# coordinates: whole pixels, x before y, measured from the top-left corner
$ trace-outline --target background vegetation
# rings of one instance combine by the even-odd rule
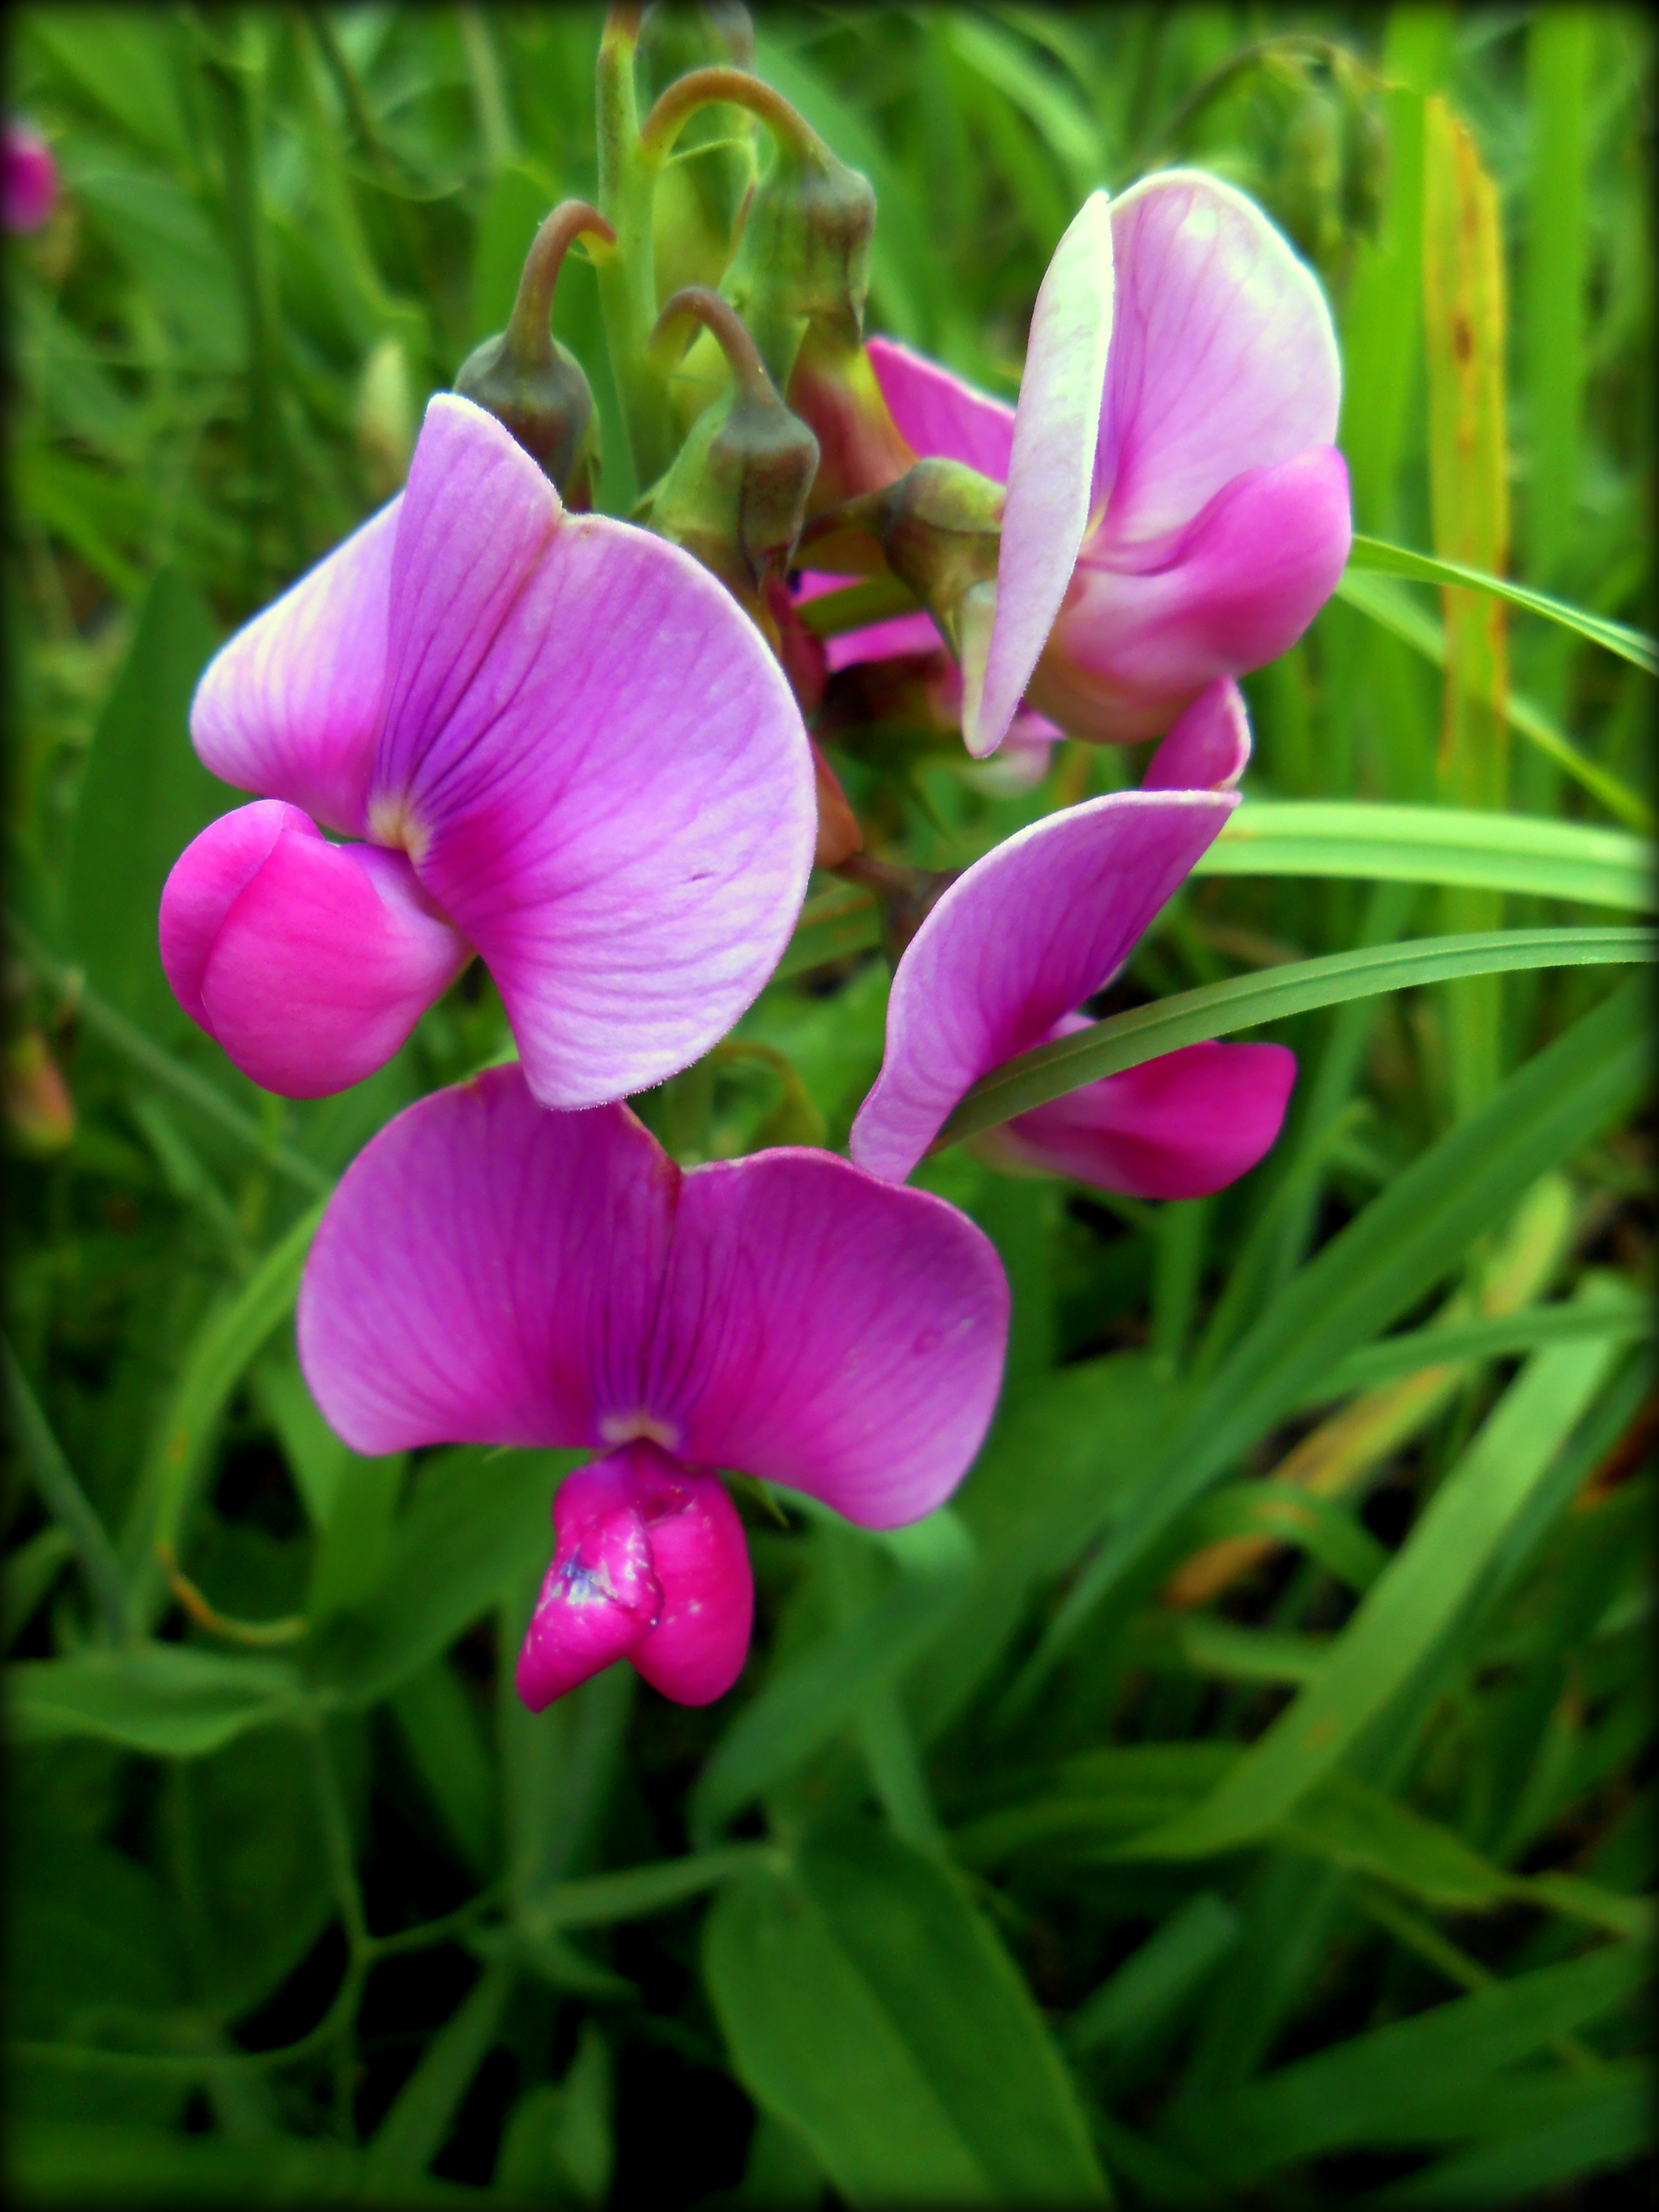
[[[5,1617],[11,1668],[9,2160],[19,2201],[883,2204],[896,2199],[1401,2206],[1626,2202],[1650,2115],[1639,1991],[1653,1864],[1646,1328],[1653,1216],[1640,999],[1600,963],[1358,1000],[1276,1023],[1303,1071],[1285,1140],[1220,1200],[1158,1208],[992,1175],[957,1148],[924,1171],[996,1238],[1017,1292],[1004,1410],[953,1510],[891,1540],[744,1504],[760,1588],[757,1645],[738,1691],[706,1711],[670,1706],[619,1668],[533,1721],[512,1697],[511,1658],[546,1556],[553,1455],[459,1450],[363,1462],[323,1428],[294,1364],[292,1296],[319,1199],[376,1127],[501,1044],[500,1003],[475,970],[371,1082],[307,1107],[257,1093],[178,1012],[154,949],[159,887],[176,852],[228,800],[188,750],[187,702],[213,645],[396,487],[425,398],[505,316],[533,224],[558,196],[592,191],[594,10],[27,9],[11,19],[11,100],[50,136],[66,191],[47,230],[10,244],[9,1320]],[[1626,623],[1649,617],[1652,354],[1650,33],[1633,11],[1000,8],[767,12],[757,63],[878,191],[871,321],[1010,395],[1045,258],[1085,192],[1181,158],[1254,191],[1321,270],[1345,339],[1345,444],[1362,532],[1512,575]],[[1621,655],[1540,617],[1357,566],[1302,646],[1252,680],[1251,800],[1373,803],[1213,869],[1176,901],[1108,1010],[1326,953],[1454,929],[1612,925],[1644,898],[1648,679]],[[844,1133],[878,1063],[887,976],[868,906],[831,882],[736,1044],[646,1106],[683,1158]],[[1036,791],[1011,797],[945,755],[841,760],[861,813],[895,856],[955,866],[1042,811],[1137,774],[1121,757],[1066,746]],[[607,434],[602,504],[631,503],[589,269],[569,264],[557,323],[592,375]],[[1486,808],[1485,842],[1458,829],[1388,828],[1381,804]],[[678,168],[664,213],[690,222],[703,177]],[[1462,270],[1446,240],[1460,220],[1492,250]]]

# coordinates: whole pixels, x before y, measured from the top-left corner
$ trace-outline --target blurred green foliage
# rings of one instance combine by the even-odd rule
[[[398,486],[426,398],[507,314],[531,233],[555,198],[594,190],[593,9],[26,8],[11,18],[11,100],[52,141],[66,190],[48,228],[11,244],[8,1110],[12,1144],[5,1608],[11,1668],[8,2179],[19,2203],[1030,2203],[1426,2206],[1615,2201],[1649,2142],[1641,1985],[1654,1856],[1646,1318],[1654,1217],[1643,1000],[1593,964],[1490,978],[1491,1080],[1455,1098],[1458,1002],[1422,988],[1285,1016],[1303,1073],[1281,1146],[1220,1199],[1158,1207],[993,1174],[957,1147],[923,1171],[995,1238],[1016,1292],[1009,1380],[995,1430],[951,1510],[884,1539],[742,1492],[760,1589],[757,1649],[732,1698],[684,1711],[615,1669],[535,1720],[513,1698],[510,1664],[544,1559],[559,1455],[460,1449],[366,1462],[331,1437],[297,1375],[289,1315],[318,1200],[390,1114],[500,1050],[506,1026],[487,979],[464,977],[386,1070],[345,1097],[296,1107],[255,1091],[175,1008],[154,951],[156,899],[175,853],[227,800],[187,747],[188,698],[211,647]],[[878,194],[870,321],[1010,395],[1046,258],[1085,193],[1190,160],[1253,191],[1320,270],[1341,329],[1357,526],[1456,558],[1428,461],[1437,358],[1424,319],[1425,172],[1443,99],[1492,181],[1507,305],[1482,333],[1507,401],[1511,574],[1602,618],[1651,619],[1651,39],[1634,11],[1005,7],[764,12],[756,62]],[[1376,562],[1355,568],[1304,643],[1251,680],[1254,803],[1358,801],[1369,813],[1279,814],[1280,847],[1220,860],[1174,902],[1108,1010],[1441,927],[1437,896],[1478,897],[1483,927],[1594,923],[1639,900],[1650,684],[1627,658],[1525,610],[1503,615],[1510,686],[1484,702],[1513,805],[1453,868],[1415,807],[1430,806],[1465,607]],[[867,901],[830,882],[737,1040],[643,1107],[683,1159],[844,1136],[879,1058],[887,981]],[[896,856],[954,867],[1046,809],[1130,779],[1121,756],[1069,746],[1024,794],[948,756],[837,761],[862,817]],[[611,512],[634,501],[591,267],[571,256],[555,322],[594,382]],[[689,239],[730,203],[742,149],[692,144],[664,211]]]

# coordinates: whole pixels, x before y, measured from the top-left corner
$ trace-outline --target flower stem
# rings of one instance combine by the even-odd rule
[[[656,317],[652,234],[656,167],[641,157],[634,72],[641,13],[638,6],[617,4],[609,9],[595,71],[599,209],[614,230],[615,251],[604,259],[596,273],[612,368],[636,481],[643,488],[653,483],[672,459],[673,444],[665,382],[649,353],[649,338]]]

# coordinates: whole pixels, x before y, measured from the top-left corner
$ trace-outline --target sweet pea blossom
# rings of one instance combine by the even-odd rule
[[[1206,691],[1164,741],[1141,790],[1111,794],[1050,815],[1016,834],[969,869],[939,898],[901,958],[892,982],[883,1066],[852,1127],[852,1158],[873,1173],[900,1182],[911,1172],[973,1083],[1017,1054],[1089,1025],[1076,1010],[1120,971],[1146,928],[1192,869],[1238,802],[1231,789],[1189,787],[1203,774],[1218,787],[1237,780],[1249,752],[1248,730],[1236,685],[1224,680]],[[1206,1042],[1180,1049],[1089,1085],[1016,1117],[979,1141],[1003,1164],[1043,1168],[1106,1189],[1142,1198],[1192,1198],[1218,1190],[1255,1165],[1278,1136],[1294,1076],[1294,1055],[1276,1044]]]
[[[517,1668],[520,1694],[535,1710],[622,1656],[668,1697],[695,1705],[720,1695],[740,1671],[748,1642],[753,1594],[741,1525],[715,1471],[725,1467],[791,1486],[870,1528],[895,1528],[927,1514],[948,1497],[976,1453],[997,1398],[1008,1322],[1007,1286],[994,1249],[975,1225],[939,1199],[882,1182],[824,1152],[784,1148],[682,1172],[625,1106],[559,1115],[538,1107],[518,1067],[503,1067],[418,1102],[386,1127],[346,1173],[323,1218],[307,1261],[297,1314],[301,1362],[320,1409],[346,1443],[370,1455],[443,1441],[592,1449],[603,1455],[568,1477],[554,1500],[556,1547]]]
[[[950,457],[1007,486],[996,582],[964,630],[965,740],[976,755],[995,749],[1022,699],[1079,737],[1126,744],[1160,734],[1210,682],[1264,665],[1300,637],[1340,577],[1352,538],[1346,465],[1335,445],[1340,367],[1328,311],[1316,279],[1255,205],[1235,189],[1199,171],[1169,170],[1143,179],[1109,206],[1096,193],[1063,237],[1037,299],[1018,408],[1009,409],[891,340],[872,338],[868,355],[893,422],[916,454]]]
[[[383,1063],[475,951],[500,988],[532,1091],[547,1105],[579,1109],[652,1085],[701,1055],[751,1002],[776,963],[804,895],[814,837],[813,769],[800,714],[775,660],[729,596],[687,554],[620,520],[567,511],[543,471],[494,418],[463,398],[441,393],[429,404],[404,491],[225,646],[204,673],[191,710],[191,737],[204,763],[228,782],[266,795],[210,824],[175,864],[161,906],[161,958],[179,1003],[257,1083],[295,1097],[337,1091]]]
[[[0,154],[3,160],[3,175],[0,184],[0,218],[6,231],[23,234],[41,228],[51,216],[58,199],[59,182],[56,161],[46,140],[29,125],[15,118],[6,121],[0,137]]]

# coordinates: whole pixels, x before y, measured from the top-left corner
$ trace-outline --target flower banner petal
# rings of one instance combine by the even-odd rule
[[[884,1185],[826,1152],[781,1148],[686,1175],[652,1361],[652,1403],[675,1409],[688,1458],[782,1482],[816,1496],[850,1519],[872,1528],[901,1526],[933,1510],[959,1482],[983,1438],[1000,1388],[1007,1327],[1007,1286],[995,1250],[974,1223],[935,1196]]]
[[[1117,292],[1112,353],[1102,427],[1102,472],[1108,501],[1101,539],[1115,547],[1158,538],[1188,522],[1234,477],[1335,440],[1341,373],[1331,317],[1316,279],[1255,204],[1232,186],[1200,171],[1174,168],[1146,178],[1115,201],[1112,214]]]
[[[410,483],[393,590],[388,709],[369,809],[377,836],[406,845],[422,883],[482,953],[503,994],[530,1085],[544,1104],[577,1109],[650,1086],[700,1056],[753,1000],[783,951],[804,896],[817,825],[811,760],[798,707],[774,658],[730,596],[690,556],[648,534],[598,514],[566,515],[540,471],[494,420],[465,401],[442,394],[432,403]]]
[[[981,758],[1001,743],[1059,611],[1089,524],[1113,315],[1113,234],[1107,193],[1097,190],[1086,201],[1055,249],[1036,298],[1016,414],[999,554],[995,611],[981,680],[964,656],[963,738],[969,751]]]
[[[664,1268],[679,1174],[638,1121],[622,1106],[555,1116],[536,1104],[518,1067],[509,1066],[422,1100],[386,1125],[346,1172],[319,1229],[302,1283],[297,1324],[301,1364],[324,1416],[353,1449],[373,1455],[439,1441],[574,1447],[621,1443],[651,1429],[642,1419],[641,1364]]]
[[[961,1097],[981,1076],[1039,1041],[1109,978],[1212,840],[1237,801],[1233,793],[1120,792],[1044,817],[996,848],[951,885],[931,911],[898,964],[890,997],[884,1065],[852,1127],[852,1158],[875,1174],[901,1182],[912,1170]]]
[[[367,834],[365,802],[380,722],[385,684],[390,578],[403,501],[401,494],[227,642],[209,665],[197,690],[191,713],[191,738],[206,767],[233,787],[289,801],[332,829],[357,837]]]

